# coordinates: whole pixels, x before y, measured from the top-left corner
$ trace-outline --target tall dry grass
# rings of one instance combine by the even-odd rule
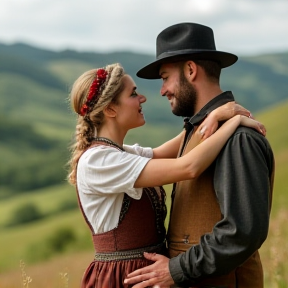
[[[29,283],[33,282],[32,281],[32,278],[26,274],[25,266],[26,268],[26,266],[24,261],[20,260],[20,265],[22,280],[23,288],[29,288]]]
[[[264,271],[265,283],[265,287],[270,288],[288,288],[288,227],[287,223],[288,219],[288,211],[283,209],[277,213],[277,215],[271,220],[268,238],[261,248],[261,255]]]
[[[32,265],[24,264],[25,260],[22,261],[22,266],[19,270],[19,266],[12,270],[4,273],[0,273],[0,287],[3,288],[73,288],[79,288],[83,273],[95,256],[92,247],[90,252],[84,252],[59,256],[45,262]]]
[[[78,252],[73,254],[54,257],[48,261],[42,263],[25,265],[24,260],[20,264],[20,269],[17,267],[12,271],[0,273],[0,287],[7,288],[36,288],[79,288],[82,276],[86,268],[92,260],[94,255],[93,249],[91,245],[91,251],[85,252]],[[263,245],[260,250],[264,270],[265,284],[265,288],[288,288],[288,227],[287,223],[288,219],[288,210],[283,208],[273,215],[270,223],[270,227],[268,237],[266,241]]]

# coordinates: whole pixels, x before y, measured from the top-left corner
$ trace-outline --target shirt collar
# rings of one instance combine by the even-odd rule
[[[184,120],[185,124],[184,127],[188,125],[188,126],[192,125],[193,126],[198,124],[198,123],[203,121],[204,119],[209,113],[217,108],[222,105],[228,102],[235,101],[234,98],[234,97],[231,91],[226,91],[222,93],[214,98],[205,105],[198,113],[194,115],[190,118],[185,118]]]

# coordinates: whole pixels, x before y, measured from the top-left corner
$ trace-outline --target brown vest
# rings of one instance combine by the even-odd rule
[[[207,233],[211,233],[214,226],[221,218],[221,213],[214,190],[213,183],[213,178],[214,166],[212,165],[196,179],[178,182],[174,189],[172,198],[173,198],[168,235],[169,256],[174,257],[184,252],[194,244],[198,244],[201,236]],[[256,251],[246,262],[228,275],[218,277],[210,278],[202,282],[197,287],[254,288],[263,288],[263,274],[262,267],[258,251]],[[182,155],[186,154],[192,149],[200,143],[200,135],[197,129],[195,129],[191,138],[187,143],[183,151]]]

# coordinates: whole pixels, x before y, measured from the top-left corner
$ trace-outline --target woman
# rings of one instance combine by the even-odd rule
[[[146,101],[146,97],[137,93],[135,84],[131,77],[125,73],[120,64],[113,64],[100,69],[91,70],[83,74],[75,81],[71,93],[71,101],[75,112],[79,115],[76,130],[76,141],[70,163],[71,171],[69,178],[70,183],[77,186],[79,204],[85,219],[91,230],[96,253],[95,258],[86,271],[82,281],[82,287],[120,288],[129,286],[123,284],[126,275],[132,271],[150,264],[148,260],[143,257],[143,252],[150,252],[165,253],[165,231],[164,222],[166,214],[165,195],[162,185],[196,177],[211,164],[225,143],[234,131],[240,124],[252,127],[260,131],[265,129],[261,124],[252,119],[238,115],[234,117],[236,107],[234,103],[223,106],[212,112],[198,129],[199,141],[204,141],[185,156],[176,159],[183,133],[155,149],[123,145],[126,133],[131,129],[142,126],[145,122],[141,105]],[[216,129],[218,121],[231,118],[215,133],[207,139]],[[240,107],[240,113],[248,116],[249,112]]]

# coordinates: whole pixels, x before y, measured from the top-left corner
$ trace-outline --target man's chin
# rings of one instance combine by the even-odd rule
[[[185,117],[180,114],[182,113],[180,113],[176,110],[177,111],[172,110],[172,113],[176,116],[183,117]]]
[[[179,109],[179,107],[172,107],[171,111],[175,116],[184,117],[189,117],[189,118],[193,116],[193,113],[191,116],[191,111],[189,111],[186,109],[187,110],[183,109]]]

